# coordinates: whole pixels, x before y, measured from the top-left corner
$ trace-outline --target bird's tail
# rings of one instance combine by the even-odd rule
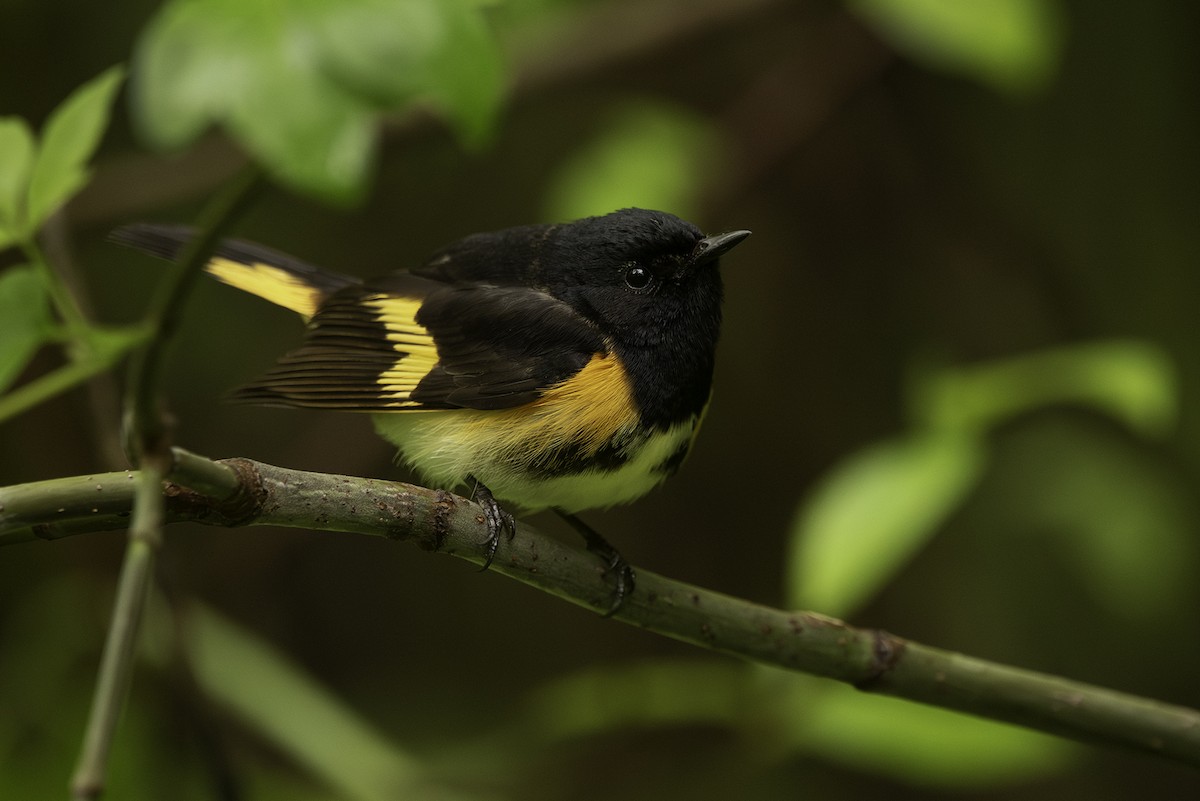
[[[345,287],[359,283],[358,279],[319,268],[263,246],[240,240],[223,240],[204,269],[220,281],[296,312],[307,320],[313,316],[326,298]],[[135,224],[116,229],[109,237],[113,241],[164,259],[175,260],[183,248],[195,235],[194,229],[183,225]]]

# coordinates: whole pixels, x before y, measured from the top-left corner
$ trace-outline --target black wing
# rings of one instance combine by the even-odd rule
[[[376,412],[463,408],[500,410],[532,402],[548,389],[581,370],[594,354],[606,352],[603,336],[566,304],[542,292],[528,288],[447,284],[408,274],[398,274],[376,283],[347,288],[331,297],[312,318],[304,345],[283,357],[263,379],[238,391],[235,398],[250,402]]]

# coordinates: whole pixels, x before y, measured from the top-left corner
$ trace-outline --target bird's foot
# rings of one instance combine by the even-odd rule
[[[556,509],[560,516],[583,536],[587,549],[601,558],[605,563],[604,576],[614,576],[615,585],[605,617],[611,617],[621,608],[626,598],[634,592],[636,581],[635,573],[632,567],[615,548],[593,529],[576,516]]]
[[[481,506],[484,512],[488,536],[484,544],[486,556],[480,571],[488,569],[492,563],[497,551],[501,537],[505,535],[510,542],[514,538],[516,531],[516,524],[514,516],[502,509],[487,486],[476,479],[473,500]]]

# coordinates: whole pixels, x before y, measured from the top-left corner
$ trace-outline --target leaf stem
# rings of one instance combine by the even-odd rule
[[[133,655],[161,539],[165,505],[162,481],[176,462],[170,449],[169,431],[160,409],[160,380],[166,345],[174,331],[190,289],[217,242],[251,202],[261,183],[257,169],[249,172],[212,203],[203,220],[203,233],[186,248],[181,270],[165,282],[147,316],[148,338],[131,370],[131,379],[126,397],[126,440],[141,469],[136,481],[128,543],[95,692],[78,763],[72,783],[72,797],[77,801],[91,801],[103,794],[108,760],[122,705],[128,693],[133,667]],[[207,471],[205,484],[207,488],[224,476],[216,469]]]
[[[91,355],[93,350],[89,335],[90,325],[80,305],[60,277],[54,270],[33,235],[20,241],[21,249],[29,263],[38,271],[52,303],[63,322],[68,338],[72,361],[84,361]]]
[[[7,393],[0,396],[0,421],[14,417],[36,406],[90,378],[109,369],[127,349],[121,348],[107,354],[94,352],[87,357],[78,358]]]

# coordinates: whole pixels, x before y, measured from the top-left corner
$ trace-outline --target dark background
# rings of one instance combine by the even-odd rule
[[[925,360],[965,365],[1060,345],[1120,336],[1158,347],[1178,372],[1180,416],[1165,439],[1149,439],[1087,406],[1047,406],[1009,420],[990,434],[991,454],[980,484],[909,568],[851,620],[945,648],[1199,707],[1200,623],[1196,593],[1200,406],[1196,303],[1200,288],[1199,7],[1186,1],[1146,3],[1063,2],[1059,64],[1042,86],[1014,92],[920,63],[835,2],[578,3],[517,53],[513,95],[492,146],[465,153],[437,123],[408,121],[389,128],[373,189],[362,207],[342,211],[272,188],[247,216],[239,233],[321,265],[364,276],[411,265],[460,235],[550,218],[546,198],[561,168],[631,101],[668,103],[710,124],[719,144],[690,213],[706,231],[751,228],[755,235],[725,260],[726,308],[713,403],[694,454],[677,477],[636,505],[586,516],[637,566],[768,605],[784,604],[783,552],[798,502],[844,457],[905,430],[905,382]],[[719,658],[598,617],[464,564],[371,538],[290,530],[220,530],[176,526],[169,531],[160,572],[170,597],[201,599],[271,643],[403,746],[428,754],[503,729],[538,686],[582,668]],[[1028,780],[947,783],[858,766],[803,747],[775,759],[737,730],[685,721],[570,738],[536,751],[497,784],[512,798],[796,797],[859,798],[1194,798],[1196,774],[1153,758],[1092,748]],[[0,767],[23,787],[63,787],[76,749],[124,539],[114,533],[10,548],[0,555],[0,706],[13,712]],[[212,457],[243,456],[305,470],[405,478],[364,417],[225,406],[222,393],[257,374],[297,339],[301,327],[288,313],[208,281],[197,289],[173,349],[169,394],[180,445]],[[164,267],[103,242],[111,227],[138,219],[188,220],[243,158],[219,135],[178,157],[148,156],[137,147],[122,107],[98,160],[95,181],[66,212],[72,260],[101,320],[134,321]],[[151,659],[136,677],[114,797],[151,798],[166,785],[202,799],[206,741],[194,719],[214,720],[242,775],[259,776],[261,797],[326,797],[253,729],[203,707],[170,669]],[[7,2],[0,40],[2,110],[39,122],[78,83],[123,59],[154,4]],[[0,426],[0,484],[116,469],[112,449],[118,420],[81,390]],[[1122,606],[1053,530],[1075,521],[1056,504],[1085,509],[1111,498],[1160,510],[1172,531],[1132,532],[1127,548],[1171,548],[1171,576],[1139,578],[1143,603]],[[56,363],[48,351],[32,370]]]

